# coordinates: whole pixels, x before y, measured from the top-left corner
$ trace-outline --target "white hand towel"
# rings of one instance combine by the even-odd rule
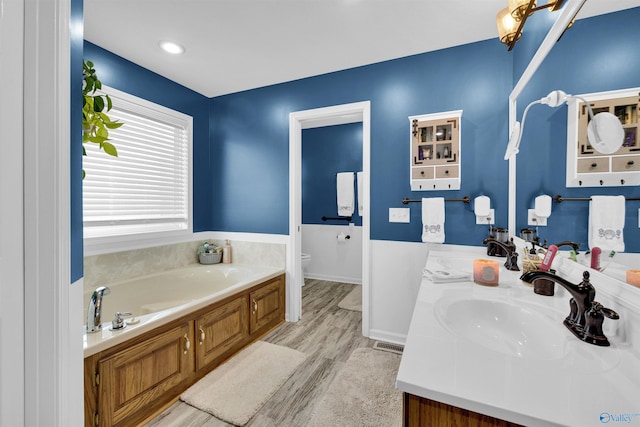
[[[363,196],[364,192],[363,185],[363,172],[361,171],[357,173],[357,196],[358,214],[361,218],[363,215]]]
[[[423,277],[426,277],[434,283],[443,283],[452,282],[467,281],[471,275],[467,273],[455,270],[450,270],[446,271],[442,270],[431,270],[427,268],[423,268]]]
[[[339,216],[349,216],[353,215],[354,209],[354,172],[342,172],[337,174],[337,208]]]
[[[589,216],[589,222],[588,235],[590,250],[597,246],[604,251],[613,251],[623,252],[625,247],[624,244],[623,231],[625,220],[625,196],[591,196]]]
[[[444,227],[445,215],[444,198],[422,198],[422,220],[423,224],[422,241],[428,243],[444,243],[445,239]]]

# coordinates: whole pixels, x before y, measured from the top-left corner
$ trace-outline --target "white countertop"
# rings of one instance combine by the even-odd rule
[[[436,283],[424,278],[418,295],[397,379],[397,387],[405,392],[490,416],[529,426],[598,426],[608,420],[613,425],[640,425],[640,360],[624,339],[607,333],[611,347],[600,347],[582,342],[572,335],[561,322],[569,312],[569,294],[556,284],[556,296],[548,297],[535,294],[530,286],[523,284],[519,279],[521,272],[509,272],[501,266],[499,287],[486,287],[474,284],[471,280],[454,283]],[[458,298],[492,301],[513,301],[545,316],[546,321],[540,324],[541,334],[546,330],[561,342],[557,355],[551,358],[508,354],[458,335],[445,325],[440,314],[446,301]],[[427,264],[430,269],[442,269],[444,265],[437,260],[445,260],[444,266],[454,265],[457,270],[470,272],[474,258],[499,260],[502,266],[504,258],[487,257],[485,247],[468,248],[463,251],[431,250]],[[605,319],[605,325],[616,320]]]

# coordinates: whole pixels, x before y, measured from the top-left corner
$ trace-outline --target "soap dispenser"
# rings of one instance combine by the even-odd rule
[[[222,262],[225,264],[228,264],[232,262],[231,255],[231,251],[232,249],[229,241],[228,238],[225,242],[223,250]]]

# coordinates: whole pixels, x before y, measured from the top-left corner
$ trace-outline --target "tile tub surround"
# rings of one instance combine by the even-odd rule
[[[605,319],[605,331],[611,342],[611,347],[599,347],[584,343],[573,336],[562,324],[561,319],[557,321],[557,331],[565,335],[564,348],[567,352],[562,358],[553,360],[538,360],[507,355],[475,345],[451,333],[434,318],[434,308],[441,296],[459,292],[469,297],[481,293],[486,294],[493,292],[501,298],[512,295],[532,305],[540,306],[541,313],[554,309],[563,319],[569,311],[568,295],[561,286],[556,286],[556,296],[546,297],[534,294],[532,289],[519,281],[520,272],[510,272],[503,269],[500,274],[500,285],[496,288],[481,287],[470,283],[450,283],[436,284],[424,279],[421,285],[397,381],[398,388],[411,394],[494,417],[526,425],[552,426],[559,425],[601,425],[600,415],[640,414],[640,408],[635,397],[640,386],[640,358],[637,351],[638,294],[596,272],[590,276],[597,291],[596,300],[617,311],[622,316],[620,320]],[[456,258],[485,258],[484,248],[469,248],[463,252],[458,248],[448,252],[445,244],[442,251],[431,250],[427,263],[430,268],[438,267],[434,262],[439,256],[454,263]],[[575,284],[585,268],[562,261],[554,265],[563,276]],[[634,423],[640,422],[638,415]]]
[[[224,246],[224,240],[202,238],[194,241],[98,255],[84,257],[84,281],[85,287],[95,287],[155,273],[162,271],[175,269],[198,263],[196,252],[199,245],[206,240],[220,246]],[[242,241],[231,240],[233,263],[248,264],[280,268],[285,268],[286,248],[285,244]]]

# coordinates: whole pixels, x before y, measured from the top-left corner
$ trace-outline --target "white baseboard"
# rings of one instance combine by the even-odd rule
[[[328,275],[309,273],[304,275],[305,278],[319,280],[323,280],[337,282],[362,285],[362,279],[357,277],[348,277]]]
[[[405,345],[407,337],[408,336],[384,331],[373,329],[371,329],[369,335],[369,339],[382,341],[395,344]]]

